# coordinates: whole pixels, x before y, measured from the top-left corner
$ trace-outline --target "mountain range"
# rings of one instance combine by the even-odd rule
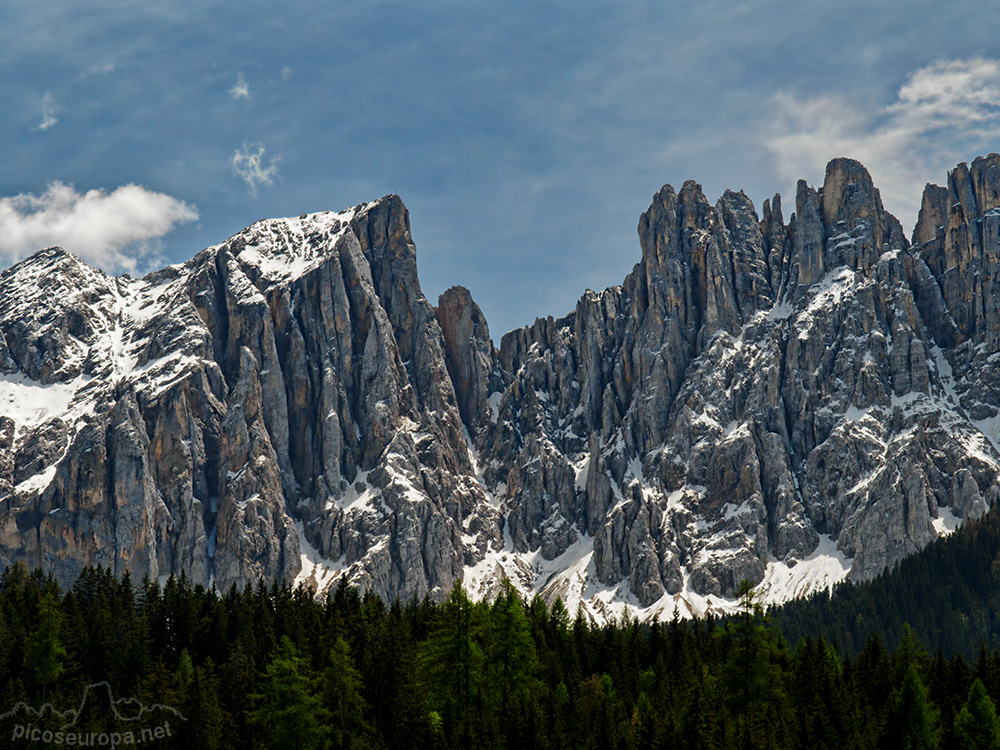
[[[445,595],[459,578],[476,597],[492,596],[504,580],[604,622],[626,611],[648,618],[727,610],[740,580],[756,582],[765,601],[781,602],[849,579],[868,580],[995,504],[1000,486],[1000,156],[993,153],[950,171],[946,187],[927,185],[911,239],[886,210],[867,170],[850,158],[830,161],[822,188],[798,182],[794,212],[786,223],[779,195],[757,210],[745,193],[728,191],[712,206],[694,181],[661,188],[639,221],[640,260],[620,286],[583,293],[574,311],[504,334],[497,348],[469,290],[453,286],[432,305],[421,292],[407,209],[395,194],[345,211],[262,221],[187,261],[137,279],[107,276],[60,248],[45,249],[0,274],[0,563],[42,567],[69,586],[84,566],[100,564],[135,579],[179,574],[222,590],[260,578],[294,580],[323,593],[342,578],[389,599]]]

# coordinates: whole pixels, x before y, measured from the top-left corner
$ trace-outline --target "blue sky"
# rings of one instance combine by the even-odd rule
[[[887,205],[910,230],[924,182],[942,182],[953,165],[1000,147],[1000,21],[980,3],[915,1],[765,2],[478,2],[474,0],[225,3],[208,0],[4,0],[0,13],[0,268],[49,244],[59,244],[111,272],[141,273],[164,263],[182,261],[260,218],[342,209],[395,191],[409,206],[422,286],[432,303],[452,283],[467,286],[486,313],[494,338],[536,316],[569,312],[584,289],[616,285],[639,259],[636,222],[659,186],[697,179],[712,202],[727,188],[746,190],[757,206],[776,191],[784,194],[787,220],[796,177],[820,184],[828,158],[851,155],[868,165]]]

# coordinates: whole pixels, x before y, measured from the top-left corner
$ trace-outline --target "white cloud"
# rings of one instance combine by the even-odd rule
[[[234,99],[249,99],[251,95],[248,83],[245,78],[244,73],[239,73],[237,81],[229,90],[230,96]]]
[[[26,193],[0,199],[0,258],[10,264],[43,248],[58,245],[108,272],[135,271],[139,260],[155,249],[154,241],[168,233],[178,224],[196,220],[199,216],[196,208],[173,197],[132,184],[119,187],[111,192],[95,189],[79,194],[72,185],[53,181],[42,195]]]
[[[911,74],[898,90],[895,101],[874,111],[864,111],[841,95],[830,95],[801,99],[786,93],[777,93],[773,100],[777,114],[777,136],[769,135],[767,145],[775,156],[781,177],[791,180],[802,177],[821,181],[825,164],[833,157],[846,156],[860,160],[870,171],[888,209],[898,216],[907,230],[915,223],[924,184],[928,182],[942,183],[948,169],[988,150],[996,150],[1000,129],[1000,62],[986,57],[965,60],[937,61]]]
[[[252,194],[256,197],[258,186],[263,185],[271,185],[277,172],[277,163],[281,157],[272,158],[265,167],[264,161],[265,149],[260,143],[250,143],[244,142],[242,150],[237,149],[231,158],[231,165],[234,172],[245,181],[250,188]]]
[[[281,71],[281,75],[284,80],[289,80],[292,75],[292,68],[289,66],[284,66]]]
[[[101,65],[95,65],[88,68],[84,75],[106,75],[115,72],[116,68],[114,63],[108,63]]]
[[[55,104],[50,92],[46,92],[42,100],[42,118],[36,130],[41,131],[45,131],[58,123],[59,119],[55,116],[58,109]]]

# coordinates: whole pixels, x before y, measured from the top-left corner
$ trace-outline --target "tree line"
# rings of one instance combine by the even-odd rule
[[[975,660],[929,652],[909,628],[892,650],[875,634],[854,657],[823,637],[806,636],[790,646],[756,600],[752,587],[743,585],[738,617],[645,624],[629,618],[597,627],[559,602],[525,601],[509,584],[491,601],[472,602],[458,583],[442,603],[427,600],[389,603],[341,583],[323,602],[301,587],[259,584],[221,594],[179,578],[135,584],[96,567],[84,570],[70,590],[62,591],[52,577],[16,565],[0,576],[0,712],[9,712],[0,725],[10,746],[39,747],[15,738],[13,724],[27,719],[15,706],[73,706],[89,684],[106,680],[116,697],[171,707],[182,717],[154,747],[215,748],[774,748],[997,748],[1000,738],[995,702],[1000,696],[1000,652],[980,649]],[[98,704],[76,724],[101,731],[117,720],[113,709]],[[38,726],[55,726],[53,715],[26,715]]]
[[[937,540],[919,552],[904,559],[873,581],[858,583],[844,581],[831,592],[821,592],[811,598],[789,602],[773,611],[775,623],[793,644],[806,635],[822,635],[839,643],[845,652],[857,656],[872,634],[879,633],[890,648],[894,648],[902,636],[904,623],[908,623],[930,650],[941,649],[947,656],[960,654],[968,660],[975,660],[982,645],[990,649],[1000,648],[1000,509],[994,508],[980,519],[966,522],[950,536]]]

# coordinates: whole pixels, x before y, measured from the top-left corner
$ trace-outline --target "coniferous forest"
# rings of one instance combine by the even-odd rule
[[[928,649],[908,626],[891,650],[876,632],[853,654],[823,637],[804,636],[791,645],[759,605],[749,584],[742,587],[738,617],[645,625],[631,619],[596,628],[557,603],[524,602],[509,585],[491,602],[472,602],[458,585],[442,604],[426,600],[390,604],[342,585],[323,602],[304,589],[258,584],[221,595],[178,579],[137,584],[100,569],[86,569],[69,591],[61,591],[52,578],[14,566],[0,578],[0,706],[4,747],[35,747],[30,730],[55,732],[69,722],[96,746],[99,732],[116,731],[120,746],[204,748],[886,748],[997,748],[1000,738],[996,702],[1000,697],[1000,651],[979,648],[975,660]],[[168,733],[144,742],[121,717],[125,705],[92,703],[72,719],[36,710],[47,702],[61,711],[78,705],[89,684],[106,681],[115,699],[129,698],[136,706],[171,706]]]
[[[981,645],[991,649],[1000,648],[1000,514],[994,509],[978,520],[964,523],[955,533],[934,542],[920,552],[904,559],[893,569],[874,580],[860,584],[842,583],[830,594],[822,593],[809,599],[788,602],[775,613],[775,621],[792,644],[807,635],[821,635],[838,642],[847,653],[858,655],[872,633],[881,634],[891,648],[900,639],[904,622],[910,625],[928,649],[962,656],[970,660],[977,658]]]

